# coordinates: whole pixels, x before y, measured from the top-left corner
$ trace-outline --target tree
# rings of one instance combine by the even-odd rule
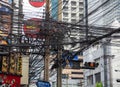
[[[103,87],[103,86],[102,82],[97,83],[99,82],[97,82],[95,87]]]

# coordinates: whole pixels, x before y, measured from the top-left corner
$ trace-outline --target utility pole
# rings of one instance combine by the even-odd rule
[[[62,70],[61,61],[61,57],[62,51],[60,46],[58,49],[58,55],[57,53],[58,56],[57,57],[59,61],[59,67],[57,69],[57,87],[62,87]]]
[[[45,81],[49,81],[49,60],[50,62],[49,54],[50,56],[49,51],[49,12],[50,8],[49,7],[50,1],[48,0],[46,0],[46,13],[45,24],[44,28],[45,26],[45,35],[46,33],[45,40],[45,52],[44,65],[44,79]]]
[[[62,69],[61,60],[62,50],[61,46],[58,46],[57,44],[58,50],[58,56],[57,57],[59,61],[60,59],[59,66],[57,69],[57,87],[62,87]],[[60,15],[61,13],[62,4],[58,5],[58,21],[61,21],[62,15]],[[61,34],[60,37],[58,41],[60,44],[61,42]],[[62,0],[58,0],[58,4],[62,2]]]

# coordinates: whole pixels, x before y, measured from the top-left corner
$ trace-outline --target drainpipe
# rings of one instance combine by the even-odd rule
[[[111,59],[115,56],[110,56],[109,61],[108,59],[109,63],[109,72],[110,76],[109,74],[110,78],[110,87],[113,87],[112,80],[113,82],[112,77],[112,70],[111,63]]]
[[[111,40],[107,39],[109,40],[105,39],[105,41],[103,43],[103,53],[104,57],[103,55],[104,60],[103,58],[104,62],[104,87],[108,87],[109,86],[107,81],[109,80],[110,87],[113,87],[112,82],[112,77],[111,64],[111,58],[115,57],[111,55],[108,55],[107,52],[107,47],[105,47],[109,44],[107,43],[111,43],[109,41]],[[110,78],[111,79],[108,79],[108,75]],[[109,73],[108,71],[109,68]],[[108,62],[107,60],[108,58]],[[108,68],[107,69],[107,67],[108,67]]]
[[[108,79],[107,72],[107,58],[106,54],[107,56],[106,50],[107,52],[106,43],[107,42],[103,42],[103,54],[104,66],[104,87],[108,87],[107,81],[108,81],[107,77]]]

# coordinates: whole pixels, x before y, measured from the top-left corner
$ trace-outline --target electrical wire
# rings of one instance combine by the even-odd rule
[[[118,6],[119,6],[119,3],[114,3],[115,6],[110,9],[109,8],[108,6],[108,7],[95,15],[99,15],[102,14],[101,16],[98,17],[97,16],[90,18],[89,20],[92,20],[93,22],[91,24],[93,24],[96,22],[102,17],[104,17],[106,15],[110,14],[110,13],[112,10],[119,8]],[[104,12],[105,10],[106,12]],[[104,13],[103,12],[104,12]],[[103,13],[103,14],[102,13]],[[94,20],[94,21],[93,20]],[[106,25],[107,26],[107,25]]]

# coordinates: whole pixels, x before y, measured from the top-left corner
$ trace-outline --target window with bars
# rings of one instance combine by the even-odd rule
[[[93,75],[91,75],[87,77],[87,85],[93,85]]]
[[[76,13],[72,13],[71,16],[72,17],[76,17]]]
[[[63,13],[63,17],[68,17],[68,13]]]
[[[99,82],[101,82],[101,73],[100,72],[95,74],[95,79],[96,83]]]
[[[76,1],[71,1],[71,6],[76,6],[77,5]]]

